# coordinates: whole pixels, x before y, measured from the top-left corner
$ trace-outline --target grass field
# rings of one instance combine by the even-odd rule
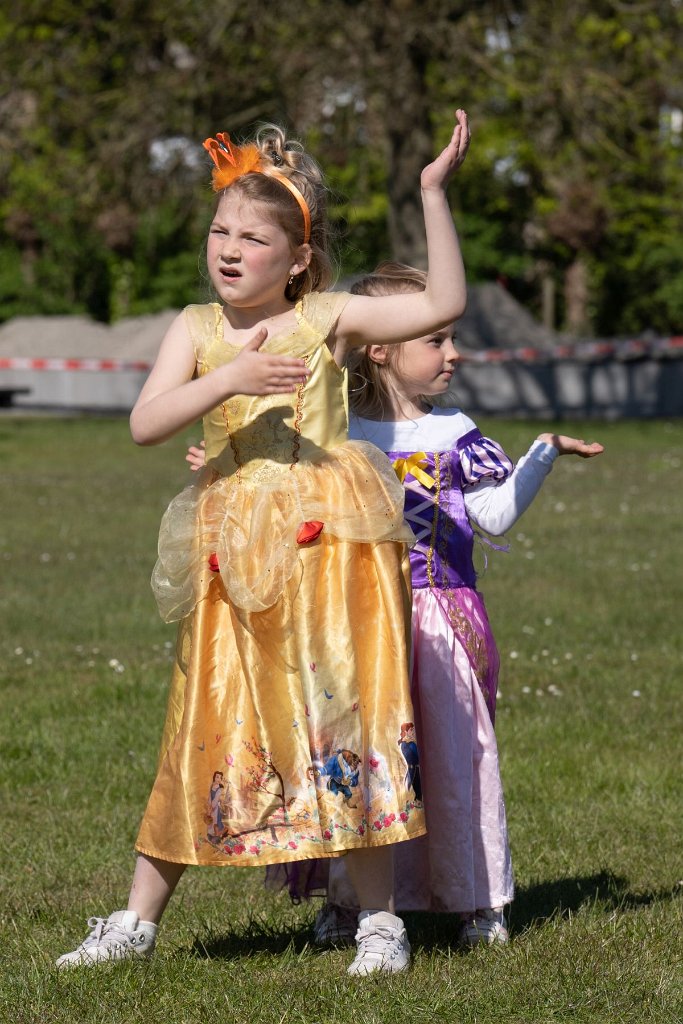
[[[52,961],[85,935],[85,919],[124,906],[133,862],[132,845],[153,775],[174,634],[158,617],[148,584],[161,511],[188,478],[182,456],[191,432],[158,449],[136,450],[123,420],[2,419],[0,423],[2,486],[0,614],[3,712],[0,727],[0,1021],[14,1024],[247,1022],[254,1024],[457,1021],[466,1024],[546,1022],[679,1022],[683,1017],[683,901],[681,723],[683,423],[658,422],[561,427],[605,442],[606,454],[593,462],[560,459],[537,502],[510,534],[510,554],[490,553],[482,584],[502,658],[498,727],[518,894],[511,911],[512,940],[508,947],[461,954],[451,947],[453,923],[445,917],[406,915],[415,953],[413,971],[396,978],[347,979],[348,952],[318,953],[309,944],[316,905],[293,907],[286,897],[265,894],[258,872],[238,869],[187,871],[165,918],[157,954],[150,962],[58,974]],[[516,458],[540,428],[524,423],[480,422]]]

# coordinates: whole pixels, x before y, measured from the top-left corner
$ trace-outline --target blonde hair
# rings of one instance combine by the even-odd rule
[[[370,358],[366,346],[351,354],[349,396],[350,407],[355,415],[368,419],[383,420],[390,410],[389,396],[392,390],[391,371],[395,368],[400,355],[401,344],[392,344],[387,347],[386,361],[381,365]],[[354,283],[350,290],[352,294],[370,296],[387,296],[425,291],[427,276],[425,272],[405,264],[392,261],[383,261],[373,272]]]
[[[330,229],[327,216],[327,190],[321,169],[298,141],[288,138],[284,130],[275,124],[263,124],[259,128],[253,141],[261,153],[261,160],[264,165],[271,164],[280,174],[289,178],[303,196],[310,212],[311,224],[309,243],[312,255],[309,265],[286,286],[285,295],[288,301],[295,302],[311,291],[330,288],[335,276],[331,247]],[[239,177],[219,194],[219,198],[228,191],[238,192],[244,198],[264,205],[272,221],[285,232],[293,249],[299,247],[303,241],[303,222],[301,208],[285,186],[275,178],[263,173],[247,173]]]

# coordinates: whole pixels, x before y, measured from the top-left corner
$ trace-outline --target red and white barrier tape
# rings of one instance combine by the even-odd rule
[[[136,360],[99,359],[91,358],[52,358],[0,357],[0,369],[23,370],[72,371],[88,371],[92,372],[111,371],[115,372],[126,371],[150,371],[152,364],[146,361]]]
[[[550,348],[535,348],[527,346],[518,348],[471,350],[461,352],[463,361],[474,363],[501,362],[536,363],[545,363],[565,361],[574,361],[590,363],[611,359],[623,362],[649,357],[657,359],[662,357],[683,356],[683,336],[665,338],[605,341],[600,340],[567,344],[560,344]]]
[[[529,346],[506,349],[465,350],[461,354],[464,362],[477,363],[511,362],[526,363],[543,363],[565,361],[598,362],[612,358],[621,361],[629,361],[647,357],[657,358],[683,355],[683,335],[666,338],[640,339],[621,341],[594,341],[558,345],[552,348],[534,348]],[[93,372],[120,372],[125,371],[148,372],[153,364],[148,361],[87,358],[58,358],[0,357],[0,370],[80,371]]]

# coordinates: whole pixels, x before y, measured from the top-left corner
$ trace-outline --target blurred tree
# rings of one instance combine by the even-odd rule
[[[103,319],[192,299],[196,272],[177,277],[179,252],[197,253],[209,208],[199,200],[208,175],[198,139],[214,108],[230,108],[234,123],[266,110],[265,98],[274,92],[266,64],[260,65],[249,16],[242,5],[227,3],[204,9],[183,0],[169,2],[36,0],[0,14],[0,94],[0,216],[1,220],[0,269],[20,263],[22,288],[15,277],[9,302],[0,311],[4,317],[16,311],[53,312],[83,309]]]
[[[576,0],[570,5],[550,5],[538,0],[518,3],[501,3],[493,22],[486,14],[469,22],[471,58],[492,84],[481,114],[501,118],[515,131],[516,141],[509,151],[514,173],[527,184],[533,203],[524,234],[540,278],[562,274],[562,303],[564,326],[578,335],[595,328],[605,333],[639,329],[633,314],[636,303],[645,319],[665,331],[680,320],[679,289],[654,290],[636,279],[636,267],[651,278],[655,265],[672,267],[683,258],[683,215],[679,197],[683,191],[682,134],[662,129],[666,114],[683,102],[680,71],[683,7],[675,1]],[[483,34],[488,43],[483,50],[478,46]],[[650,256],[655,238],[658,258]]]
[[[282,121],[303,135],[325,168],[332,184],[332,214],[345,238],[343,270],[362,271],[391,250],[394,256],[418,264],[425,260],[419,193],[419,172],[450,133],[455,105],[469,109],[475,144],[452,192],[471,280],[502,278],[518,297],[577,332],[681,329],[681,204],[681,76],[678,64],[683,6],[674,0],[577,0],[571,5],[548,5],[539,0],[385,0],[256,0],[250,5],[224,0],[201,6],[186,0],[81,0],[32,0],[0,11],[0,319],[19,312],[86,310],[103,319],[183,304],[198,297],[196,279],[209,211],[208,166],[199,141],[216,130],[245,131],[257,120]]]

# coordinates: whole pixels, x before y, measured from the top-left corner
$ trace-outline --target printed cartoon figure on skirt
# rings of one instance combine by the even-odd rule
[[[226,792],[223,772],[219,770],[214,773],[207,803],[206,817],[205,819],[208,826],[207,835],[208,842],[217,843],[228,832],[224,814],[227,810],[229,817],[229,810],[226,806]]]
[[[357,754],[347,749],[340,749],[328,758],[321,770],[317,772],[317,776],[329,776],[327,787],[334,794],[341,794],[347,806],[354,808],[358,805],[351,802],[352,790],[358,786],[359,782],[361,759]]]
[[[407,788],[412,789],[417,801],[422,801],[422,789],[420,777],[419,756],[415,733],[414,722],[402,723],[399,742],[400,748],[407,765],[407,771],[405,780]]]

